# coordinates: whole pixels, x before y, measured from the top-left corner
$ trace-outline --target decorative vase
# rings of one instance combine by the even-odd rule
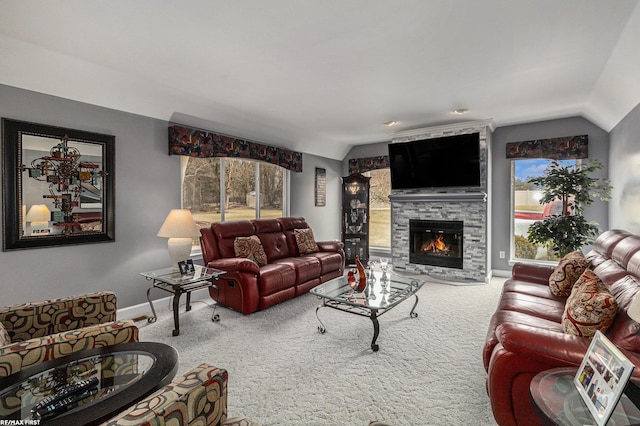
[[[365,270],[360,260],[358,255],[355,259],[358,276],[355,285],[354,290],[358,292],[363,292],[367,285],[367,278]]]
[[[355,273],[358,272],[354,269],[352,269],[348,271],[347,275],[347,279],[349,286],[353,289],[355,289],[355,280],[356,282]]]

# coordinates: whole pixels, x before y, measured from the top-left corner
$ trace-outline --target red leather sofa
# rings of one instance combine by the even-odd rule
[[[490,321],[483,354],[484,366],[487,372],[487,390],[495,420],[501,425],[532,425],[541,424],[534,411],[529,394],[529,386],[532,379],[539,372],[556,367],[579,367],[591,340],[587,338],[564,333],[561,323],[566,297],[556,297],[549,291],[548,280],[555,267],[519,263],[513,266],[512,277],[505,282],[497,308]],[[612,325],[604,333],[636,366],[640,366],[640,326],[627,315],[628,306],[640,289],[640,238],[622,230],[610,230],[601,234],[595,242],[592,250],[586,254],[590,267],[609,289],[617,302],[618,308]],[[635,368],[634,377],[640,378],[640,368]]]
[[[201,243],[204,265],[228,272],[219,280],[218,291],[210,289],[210,296],[220,304],[246,314],[264,309],[307,292],[312,288],[324,282],[343,275],[345,264],[345,257],[342,241],[317,242],[319,252],[300,255],[294,233],[294,229],[305,229],[309,227],[304,218],[285,217],[276,219],[247,220],[212,223],[210,227],[201,228]],[[236,237],[249,237],[257,234],[267,258],[267,265],[260,266],[255,261],[236,256],[234,245]]]

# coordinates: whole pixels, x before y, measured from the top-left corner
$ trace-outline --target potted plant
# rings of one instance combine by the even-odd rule
[[[528,240],[551,249],[557,256],[561,257],[586,245],[591,243],[600,232],[597,223],[588,221],[583,217],[584,206],[590,205],[597,199],[605,201],[610,199],[611,187],[608,180],[604,179],[591,177],[592,173],[603,168],[602,163],[597,160],[589,160],[588,164],[564,166],[553,160],[542,176],[527,180],[542,189],[543,195],[540,200],[540,204],[547,204],[558,200],[562,201],[561,215],[550,215],[541,220],[534,223],[528,228]]]

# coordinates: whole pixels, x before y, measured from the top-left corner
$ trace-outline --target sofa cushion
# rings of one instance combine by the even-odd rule
[[[236,257],[243,257],[255,261],[258,265],[262,266],[267,264],[267,258],[263,247],[260,240],[256,235],[254,235],[247,237],[236,237],[234,241],[234,250]]]
[[[304,255],[318,252],[319,248],[316,242],[314,237],[313,232],[310,228],[304,229],[294,229],[294,235],[300,255]]]
[[[580,276],[589,265],[588,261],[580,250],[577,250],[566,255],[562,258],[549,279],[549,287],[552,294],[556,296],[569,296],[573,286]]]
[[[11,340],[9,335],[7,331],[1,322],[0,323],[0,347],[3,346],[7,345],[11,343]]]
[[[260,278],[258,282],[261,297],[294,287],[296,283],[296,272],[293,266],[286,264],[270,263],[260,268]]]
[[[317,258],[320,262],[321,268],[321,274],[323,275],[331,273],[335,271],[339,271],[342,266],[343,262],[342,257],[340,254],[333,252],[318,252],[307,255]]]
[[[571,294],[567,301],[562,319],[562,324],[564,333],[584,337],[592,337],[598,329],[603,332],[611,325],[616,314],[618,305],[615,299],[602,282],[591,270],[586,270],[581,276],[573,289]]]
[[[273,262],[279,264],[286,264],[292,266],[296,272],[296,285],[301,284],[313,279],[320,277],[321,273],[321,264],[318,258],[310,256],[303,256],[299,257],[293,257],[281,259]]]

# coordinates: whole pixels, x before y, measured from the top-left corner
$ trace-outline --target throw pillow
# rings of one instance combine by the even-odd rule
[[[1,322],[0,323],[0,347],[7,345],[11,343],[11,340],[9,335],[7,331]]]
[[[579,249],[564,256],[560,261],[549,279],[549,288],[552,294],[556,296],[569,296],[575,283],[584,271],[589,266],[589,262]]]
[[[563,331],[567,334],[585,337],[591,337],[599,330],[604,333],[612,323],[617,311],[617,302],[613,296],[606,287],[592,271],[587,270],[580,278],[567,301],[562,318]]]
[[[236,257],[243,257],[255,261],[258,265],[262,266],[267,264],[267,259],[266,254],[260,240],[256,234],[248,237],[236,237],[234,241],[234,250]]]
[[[299,252],[301,255],[313,253],[318,252],[319,248],[314,238],[313,232],[309,227],[304,229],[294,229],[294,235]]]

